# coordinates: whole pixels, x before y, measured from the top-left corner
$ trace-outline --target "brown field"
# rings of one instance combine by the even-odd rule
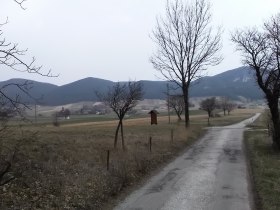
[[[158,124],[151,127],[149,118],[129,119],[124,121],[126,151],[121,150],[119,138],[119,149],[113,150],[113,141],[117,121],[75,123],[62,125],[56,128],[51,125],[31,126],[24,126],[19,129],[13,126],[10,138],[3,139],[1,143],[11,148],[0,152],[4,155],[11,154],[11,151],[16,151],[11,172],[16,179],[0,188],[0,209],[102,209],[109,199],[112,204],[115,199],[126,192],[154,171],[168,162],[186,148],[203,134],[207,125],[207,115],[193,115],[191,119],[191,126],[186,130],[183,123],[178,123],[174,115],[171,119],[172,123],[168,124],[168,117],[159,117]],[[222,116],[211,119],[211,125],[216,126],[232,124],[248,117],[261,110],[234,110],[230,116]],[[107,170],[107,157],[108,149],[110,153],[109,170]],[[149,142],[150,136],[152,139],[151,152]],[[173,129],[173,138],[170,136]]]

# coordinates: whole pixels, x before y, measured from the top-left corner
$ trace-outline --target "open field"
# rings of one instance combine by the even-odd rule
[[[252,130],[245,132],[245,140],[251,167],[255,196],[256,205],[256,209],[263,210],[279,210],[280,208],[280,155],[279,151],[275,151],[272,147],[272,141],[270,135],[269,137],[266,125],[267,119],[264,113],[261,118],[252,126]]]
[[[179,123],[174,115],[171,119],[172,123],[168,125],[168,116],[159,117],[157,126],[151,126],[149,118],[126,119],[124,123],[125,140],[127,149],[124,153],[120,148],[113,150],[113,139],[117,121],[113,120],[94,122],[83,121],[64,123],[59,127],[54,127],[50,124],[40,124],[33,126],[27,125],[20,128],[12,127],[10,138],[1,139],[3,144],[12,150],[0,151],[4,154],[9,154],[16,147],[16,151],[11,172],[15,175],[16,179],[0,188],[0,209],[101,209],[109,199],[112,203],[121,194],[130,189],[154,171],[170,160],[201,136],[206,131],[202,128],[207,127],[207,117],[201,113],[191,116],[191,127],[186,130],[183,123]],[[225,125],[237,122],[261,110],[236,110],[229,116],[223,116],[211,119],[211,125]],[[108,150],[110,151],[109,168],[107,171],[107,159]],[[149,142],[150,136],[152,139],[150,148]]]
[[[82,115],[71,115],[70,119],[67,119],[67,120],[62,117],[59,118],[59,123],[63,125],[64,124],[81,123],[92,122],[111,121],[116,119],[116,117],[114,113],[109,113],[111,114],[101,115],[92,114]],[[29,112],[29,116],[27,118],[35,123],[40,124],[52,124],[52,123],[54,119],[51,115],[47,116],[43,116],[39,114],[36,119]],[[148,112],[129,116],[126,116],[126,119],[134,119],[145,118],[149,118],[149,114],[147,113],[150,111],[146,111]],[[190,114],[191,116],[200,115],[205,115],[205,111],[199,110],[190,110]],[[166,111],[159,114],[159,117],[164,117],[168,116]],[[171,116],[176,114],[172,113],[171,112]],[[174,120],[176,121],[175,115]]]

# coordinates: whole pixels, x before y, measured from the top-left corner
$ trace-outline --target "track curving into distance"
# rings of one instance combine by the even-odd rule
[[[202,138],[182,155],[166,166],[160,173],[153,177],[141,188],[130,195],[120,204],[114,210],[155,210],[159,209],[164,210],[232,210],[251,210],[251,194],[249,185],[245,155],[243,149],[243,133],[247,124],[251,123],[261,115],[258,113],[252,117],[239,123],[229,126],[209,128],[205,136]]]

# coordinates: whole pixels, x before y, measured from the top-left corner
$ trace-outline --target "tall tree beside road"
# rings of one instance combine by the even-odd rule
[[[260,29],[256,27],[242,30],[237,30],[232,36],[232,41],[236,44],[237,48],[242,54],[244,64],[250,67],[254,71],[257,84],[264,93],[271,114],[271,118],[273,126],[272,137],[273,135],[273,144],[277,146],[280,150],[280,131],[279,108],[279,104],[278,104],[280,93],[280,12],[262,25],[264,26]]]
[[[176,0],[174,1],[167,1],[166,12],[166,17],[158,19],[156,28],[153,32],[152,37],[157,46],[157,51],[152,56],[150,60],[156,70],[160,72],[166,79],[175,83],[181,88],[184,99],[185,123],[187,128],[189,125],[189,89],[191,81],[192,81],[201,77],[203,71],[207,69],[207,67],[216,65],[220,63],[222,59],[220,55],[217,54],[221,47],[221,29],[215,30],[211,26],[211,18],[210,3],[206,0],[197,0],[187,3],[181,0]]]

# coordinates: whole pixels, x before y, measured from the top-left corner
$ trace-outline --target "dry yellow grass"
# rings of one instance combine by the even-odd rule
[[[118,150],[113,150],[113,141],[117,121],[112,121],[88,123],[79,123],[64,125],[57,127],[46,125],[34,127],[28,126],[23,128],[23,136],[20,131],[12,138],[6,141],[11,145],[15,145],[16,139],[20,139],[17,155],[12,169],[17,179],[0,189],[0,209],[97,209],[101,208],[106,201],[111,200],[128,186],[132,186],[152,171],[170,160],[206,131],[202,128],[208,125],[206,115],[191,116],[191,128],[185,129],[183,122],[178,123],[176,117],[171,117],[172,123],[168,125],[168,117],[159,117],[157,125],[150,126],[150,118],[128,119],[124,121],[125,142],[127,150],[123,152],[120,148],[120,141]],[[237,111],[230,116],[215,118],[211,120],[213,124],[233,123],[250,116],[253,112],[246,109],[245,113]],[[110,150],[110,164],[108,171],[106,167],[107,150]],[[152,136],[152,151],[149,150],[149,140]],[[170,136],[173,129],[173,142]]]
[[[268,118],[267,113],[265,113],[252,125],[250,130],[245,132],[245,143],[251,170],[250,173],[253,184],[255,204],[256,209],[260,209],[279,210],[280,206],[280,155],[279,150],[273,148],[272,143],[272,138],[269,134],[267,128],[267,122]]]

